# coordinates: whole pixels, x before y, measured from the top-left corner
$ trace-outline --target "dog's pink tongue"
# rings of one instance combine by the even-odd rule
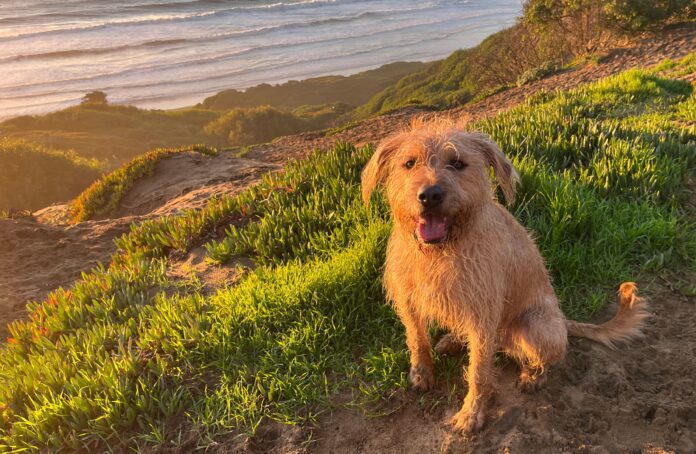
[[[430,215],[419,218],[418,233],[421,239],[425,242],[435,242],[441,240],[446,236],[447,232],[445,219],[440,217]]]

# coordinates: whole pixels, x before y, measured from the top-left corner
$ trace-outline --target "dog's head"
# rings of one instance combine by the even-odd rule
[[[493,200],[492,188],[489,179],[489,169],[492,168],[508,204],[512,203],[518,175],[499,147],[483,134],[465,132],[457,128],[450,122],[431,122],[415,121],[410,129],[384,139],[362,172],[362,188],[364,201],[368,203],[371,194],[378,184],[384,185],[389,203],[397,226],[413,234],[421,243],[430,244],[445,243],[455,238],[477,215],[482,207]]]

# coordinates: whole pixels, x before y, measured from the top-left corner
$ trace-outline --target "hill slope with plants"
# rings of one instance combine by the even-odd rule
[[[21,116],[0,123],[0,134],[7,137],[25,139],[56,148],[74,149],[80,156],[103,160],[111,169],[141,154],[158,147],[172,147],[200,143],[212,143],[211,138],[204,133],[203,128],[209,122],[217,118],[218,113],[199,109],[188,109],[177,111],[163,111],[139,109],[132,106],[113,105],[106,103],[83,103],[83,104],[40,116]]]
[[[80,105],[43,115],[22,116],[0,122],[0,135],[35,142],[54,148],[75,150],[80,156],[103,160],[111,170],[139,155],[155,148],[170,148],[184,145],[203,144],[208,146],[243,145],[268,141],[280,135],[328,127],[330,123],[408,73],[421,69],[425,64],[418,62],[397,62],[349,76],[327,76],[273,86],[265,84],[249,88],[245,91],[227,90],[208,98],[196,107],[168,111],[141,109],[131,106],[109,104],[107,94],[100,92],[88,93]],[[242,124],[246,137],[230,136],[230,129],[221,134],[216,121],[227,112],[244,117]],[[277,120],[267,121],[268,115],[259,115],[259,109],[272,111]]]
[[[417,71],[428,65],[420,62],[396,62],[348,76],[326,76],[306,79],[299,81],[291,81],[277,85],[261,84],[242,91],[238,90],[226,90],[205,99],[199,106],[206,109],[221,110],[228,110],[236,108],[246,108],[267,105],[283,110],[292,110],[303,105],[321,105],[339,102],[355,106],[362,104],[368,100],[376,93],[391,85],[407,74]]]
[[[485,96],[514,84],[523,84],[576,64],[599,59],[606,52],[627,37],[643,32],[659,29],[672,22],[696,20],[696,7],[689,0],[672,0],[661,2],[628,2],[620,0],[556,1],[534,0],[525,3],[523,14],[516,25],[492,35],[474,48],[456,51],[444,60],[434,62],[422,71],[406,76],[357,108],[353,114],[354,118],[364,118],[407,106],[414,105],[437,109],[451,108]]]
[[[190,147],[170,148],[159,148],[139,156],[113,172],[101,178],[79,194],[70,204],[70,214],[73,222],[77,222],[113,215],[126,194],[138,180],[152,173],[157,162],[176,153],[192,151],[207,155],[215,155],[218,151],[199,145]]]
[[[384,300],[379,280],[390,223],[387,207],[379,196],[369,208],[360,201],[359,175],[373,148],[340,143],[328,151],[290,165],[284,172],[268,174],[261,183],[236,196],[212,200],[205,209],[145,222],[117,241],[117,249],[108,268],[98,268],[73,285],[29,306],[30,320],[12,323],[8,342],[0,351],[0,450],[38,449],[151,448],[188,450],[225,444],[230,450],[272,423],[308,425],[350,389],[349,401],[367,407],[406,387],[407,354],[402,327]],[[493,136],[513,162],[523,178],[512,213],[534,233],[552,274],[564,311],[569,317],[584,319],[597,313],[619,282],[676,267],[695,272],[696,236],[687,212],[688,180],[696,165],[695,95],[693,85],[649,71],[633,70],[566,93],[542,93],[508,112],[470,126]],[[234,270],[236,279],[208,292],[197,272],[171,273],[201,244],[208,261]],[[456,405],[460,364],[457,359],[438,361],[438,377],[452,387],[441,401]],[[685,440],[696,434],[675,415],[653,425],[677,424]],[[570,404],[558,421],[586,421],[589,417]],[[692,64],[688,61],[664,64],[660,69],[676,75]],[[664,447],[682,447],[681,438],[665,442]]]
[[[58,151],[20,140],[0,139],[0,210],[20,209],[35,210],[57,202],[65,202],[75,197],[88,185],[97,179],[104,170],[104,164],[94,159],[82,158],[72,151]]]

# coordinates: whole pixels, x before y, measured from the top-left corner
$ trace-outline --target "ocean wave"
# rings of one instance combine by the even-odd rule
[[[239,6],[228,8],[209,11],[181,13],[173,13],[157,15],[138,16],[79,24],[65,27],[59,27],[27,32],[0,34],[0,40],[33,37],[51,34],[60,34],[99,30],[111,27],[117,27],[137,25],[149,25],[167,22],[188,21],[197,20],[225,15],[237,11],[260,10],[265,10],[281,8],[289,8],[317,4],[335,3],[338,0],[304,0],[306,1],[288,2],[282,2],[265,5],[249,6]],[[15,18],[6,18],[2,20],[17,19]]]
[[[186,39],[183,38],[179,39],[173,39],[153,40],[131,45],[122,45],[118,46],[97,48],[75,49],[64,50],[40,53],[32,54],[19,54],[0,58],[0,63],[4,63],[21,61],[33,59],[60,59],[70,57],[78,57],[92,55],[100,55],[133,49],[174,45],[175,44],[184,44],[190,41]]]
[[[469,27],[464,29],[459,28],[449,32],[442,32],[424,39],[418,37],[389,45],[363,48],[329,55],[315,56],[302,59],[296,59],[291,62],[279,64],[275,61],[261,61],[254,65],[212,76],[181,79],[167,83],[162,83],[160,79],[150,82],[129,84],[93,85],[94,89],[108,91],[127,89],[145,89],[167,85],[181,85],[194,83],[211,82],[217,80],[227,80],[231,77],[244,75],[265,70],[276,70],[318,61],[344,58],[377,52],[392,48],[399,48],[419,43],[439,40],[477,28],[486,24],[473,24]],[[128,70],[101,74],[85,77],[66,79],[59,81],[10,87],[0,89],[0,94],[5,99],[9,100],[38,97],[62,92],[56,91],[15,96],[11,95],[19,89],[31,88],[68,86],[76,82],[87,82],[107,77],[120,76],[130,73],[144,73],[176,68],[178,64],[173,63],[164,65],[154,65],[149,67],[133,68]],[[81,94],[91,89],[68,89]],[[213,57],[212,61],[219,59]]]
[[[343,59],[385,50],[393,48],[402,48],[410,45],[424,42],[440,40],[451,35],[462,33],[462,29],[452,32],[442,33],[427,39],[421,39],[415,38],[409,41],[375,48],[366,48],[339,53],[328,56],[319,56],[301,59],[296,59],[290,62],[279,64],[270,64],[253,68],[246,68],[228,72],[214,76],[184,79],[170,82],[164,85],[181,85],[200,84],[205,83],[207,88],[211,88],[210,82],[218,80],[226,81],[233,77],[238,77],[241,75],[249,74],[263,70],[280,70],[294,66],[301,66],[304,64],[329,60],[334,59]],[[157,87],[161,87],[162,83],[149,83],[135,84],[124,86],[115,86],[105,89],[108,93],[108,90],[129,89],[145,89]],[[229,88],[229,83],[226,82],[219,86],[213,87],[214,90],[219,90],[225,88]]]
[[[20,23],[44,18],[53,20],[62,18],[71,19],[83,17],[92,18],[98,13],[103,16],[107,16],[111,14],[127,11],[170,10],[184,6],[203,6],[208,5],[212,6],[229,4],[229,0],[188,0],[179,2],[151,2],[136,4],[119,5],[112,2],[108,2],[110,9],[85,10],[81,8],[66,10],[66,6],[71,4],[79,7],[82,2],[61,2],[61,11],[43,12],[30,14],[0,17],[0,25]],[[292,2],[280,2],[263,5],[236,6],[219,10],[220,11],[242,11],[267,10],[308,5],[330,3],[335,3],[339,0],[300,0]]]
[[[126,8],[151,9],[178,7],[188,5],[192,6],[205,5],[216,5],[229,3],[229,0],[186,0],[188,1],[155,3],[146,3],[126,6]],[[238,10],[260,10],[277,9],[285,7],[294,7],[300,5],[306,5],[332,3],[335,3],[339,0],[299,0],[292,2],[279,2],[263,5],[253,5],[234,7]]]
[[[206,43],[247,36],[263,34],[274,31],[307,28],[335,23],[350,22],[371,17],[379,17],[392,14],[395,10],[391,9],[367,11],[350,16],[339,16],[299,22],[294,22],[273,26],[260,27],[252,29],[233,32],[214,34],[196,38],[188,38],[154,40],[133,44],[105,47],[78,49],[72,49],[30,54],[18,54],[0,58],[0,63],[21,61],[33,59],[49,59],[95,55],[101,55],[115,52],[128,51],[146,47],[158,47],[176,44],[195,43]],[[399,9],[398,12],[405,12],[429,9],[429,7],[418,7],[414,8]]]
[[[159,15],[141,16],[130,18],[116,19],[107,21],[95,22],[88,24],[71,26],[67,27],[47,29],[23,33],[9,34],[0,35],[0,40],[33,37],[54,34],[61,34],[97,30],[104,29],[108,27],[128,26],[133,25],[149,25],[164,22],[169,22],[187,20],[212,16],[218,11],[204,11],[206,12],[186,13]]]

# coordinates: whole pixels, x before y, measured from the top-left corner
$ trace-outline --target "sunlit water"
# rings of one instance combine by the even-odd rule
[[[94,90],[107,91],[110,101],[154,108],[172,108],[195,104],[207,96],[228,88],[244,88],[265,82],[275,83],[327,74],[350,74],[396,61],[432,60],[444,57],[456,49],[474,46],[487,36],[513,23],[521,8],[521,0],[291,0],[287,2],[211,0],[0,0],[0,118],[51,111],[77,103],[85,93]]]

